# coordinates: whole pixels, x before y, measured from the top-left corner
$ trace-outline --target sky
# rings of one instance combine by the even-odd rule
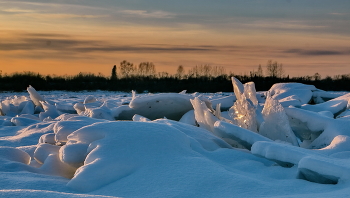
[[[178,66],[183,65],[186,71],[197,65],[223,66],[227,73],[246,74],[258,68],[260,63],[264,69],[268,59],[282,63],[286,75],[295,76],[313,75],[317,72],[323,77],[341,74],[350,74],[350,0],[344,0],[223,0],[179,0],[175,1],[161,0],[121,0],[0,0],[0,69],[3,73],[30,71],[54,75],[72,75],[82,72],[100,73],[109,76],[114,65],[119,65],[121,61],[126,60],[137,65],[141,62],[154,62],[157,72],[175,73]]]

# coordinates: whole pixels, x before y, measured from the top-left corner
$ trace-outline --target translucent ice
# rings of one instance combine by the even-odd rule
[[[282,106],[278,101],[270,97],[268,97],[263,108],[262,113],[264,120],[259,129],[259,134],[260,134],[272,140],[278,140],[291,143],[293,145],[297,146],[299,145],[296,137],[289,124],[288,118],[283,107]]]
[[[234,104],[229,110],[229,114],[233,121],[232,122],[237,125],[241,127],[252,131],[257,132],[258,124],[257,126],[256,109],[258,103],[255,90],[254,83],[247,83],[246,85],[242,85],[242,83],[237,79],[233,77],[232,78],[232,82],[234,89],[235,94],[237,99]]]
[[[209,110],[206,104],[197,97],[195,99],[191,100],[194,110],[195,118],[197,122],[200,127],[212,132],[214,132],[214,123],[220,119],[216,117],[215,117],[211,111],[212,110]]]
[[[33,102],[36,106],[41,106],[42,108],[42,104],[40,103],[45,101],[43,97],[30,85],[29,86],[27,89],[27,90],[30,95],[30,97]]]

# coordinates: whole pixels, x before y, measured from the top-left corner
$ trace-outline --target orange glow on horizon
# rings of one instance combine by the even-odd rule
[[[324,76],[350,73],[350,54],[349,50],[350,42],[349,37],[329,34],[315,35],[311,33],[296,32],[284,33],[262,30],[251,31],[251,29],[228,29],[224,31],[194,24],[178,24],[173,27],[164,27],[160,25],[151,25],[117,22],[113,25],[104,24],[93,20],[103,16],[85,16],[87,21],[74,19],[81,17],[77,15],[49,15],[46,19],[43,14],[33,13],[29,10],[17,10],[13,9],[8,11],[20,13],[9,15],[0,15],[0,69],[3,73],[9,73],[28,71],[37,72],[44,75],[74,75],[80,72],[110,75],[113,65],[118,65],[121,61],[126,60],[137,65],[141,62],[154,62],[157,72],[167,72],[173,75],[179,65],[183,65],[186,71],[196,65],[204,65],[221,66],[225,68],[227,73],[246,74],[256,69],[260,63],[263,67],[269,59],[283,63],[286,75],[295,76],[312,75],[317,72]],[[279,26],[279,23],[262,23],[251,23],[248,28],[268,26]],[[295,28],[297,24],[293,23],[285,28]],[[309,28],[299,24],[298,28]]]

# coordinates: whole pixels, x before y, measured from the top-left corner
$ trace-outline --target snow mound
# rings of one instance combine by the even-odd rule
[[[77,130],[68,137],[68,144],[73,144],[77,143],[84,144],[89,144],[87,151],[88,153],[83,166],[79,168],[72,179],[67,185],[73,189],[85,192],[94,190],[134,173],[136,171],[146,165],[150,166],[163,163],[165,159],[167,164],[171,161],[176,162],[178,159],[196,155],[191,148],[191,140],[184,134],[180,131],[176,129],[163,124],[143,122],[110,122],[106,123],[99,123]],[[67,152],[66,155],[72,154],[76,155],[75,151],[71,154]],[[62,147],[63,151],[68,147]],[[97,171],[99,170],[109,170],[107,171]]]
[[[317,90],[315,86],[311,85],[307,85],[300,83],[276,83],[270,88],[269,92],[272,98],[279,101],[283,107],[287,107],[291,105],[294,106],[298,107],[304,104],[305,104],[309,103],[312,98],[313,94],[314,93],[312,92]]]
[[[87,117],[83,117],[84,120],[79,119],[79,117],[72,117],[74,118],[64,121],[60,121],[54,124],[55,141],[58,143],[63,143],[63,144],[67,142],[67,136],[74,132],[75,131],[83,127],[99,122],[105,122],[105,120],[95,119]]]
[[[3,159],[11,161],[19,162],[25,164],[29,164],[30,162],[31,156],[30,158],[29,154],[19,149],[10,147],[0,146],[0,158]]]

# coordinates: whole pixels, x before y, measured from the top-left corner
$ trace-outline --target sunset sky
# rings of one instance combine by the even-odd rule
[[[165,71],[174,74],[179,65],[183,65],[186,70],[196,65],[223,66],[227,72],[238,74],[246,74],[256,69],[260,63],[263,67],[269,59],[282,63],[286,74],[293,76],[312,75],[317,72],[323,76],[350,73],[350,0],[344,0],[211,0],[178,0],[174,1],[160,0],[55,0],[26,0],[22,1],[12,0],[0,0],[0,70],[5,73],[28,71],[38,72],[42,74],[71,75],[81,72],[101,73],[107,76],[110,75],[112,67],[124,60],[137,64],[147,61],[155,64],[157,72]]]

